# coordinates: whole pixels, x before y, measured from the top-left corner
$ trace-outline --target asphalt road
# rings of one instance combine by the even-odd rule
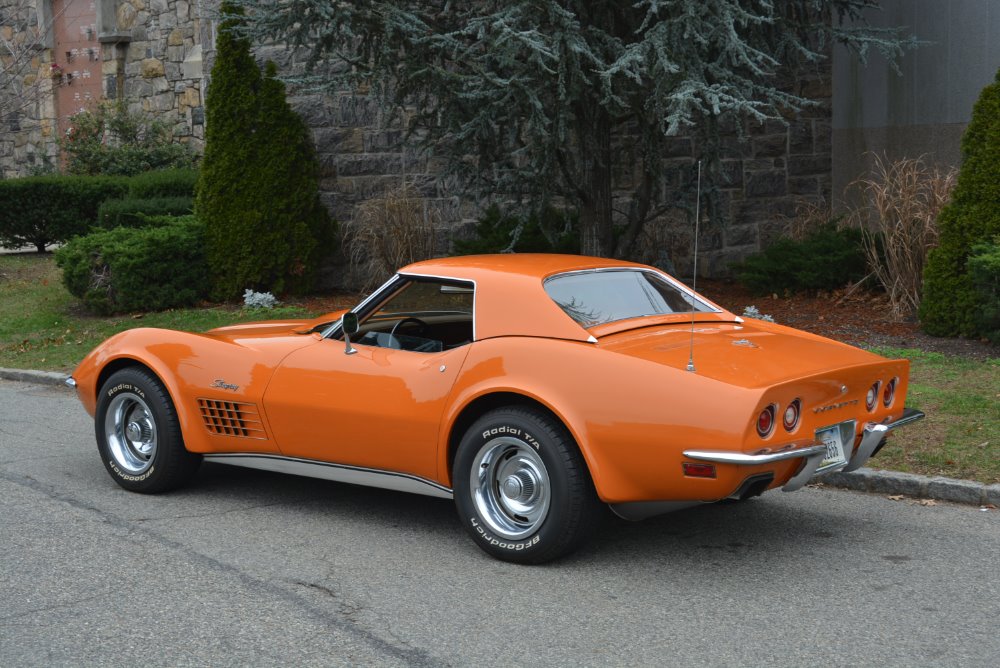
[[[809,488],[793,494],[774,492],[744,504],[704,507],[635,524],[612,522],[592,545],[571,558],[541,568],[509,565],[490,560],[463,534],[448,501],[215,465],[204,465],[195,486],[155,498],[128,493],[115,486],[97,458],[91,421],[68,390],[0,381],[0,666],[73,665],[513,665],[802,666],[806,665],[949,666],[1000,665],[1000,512],[942,503],[931,507],[846,491]]]

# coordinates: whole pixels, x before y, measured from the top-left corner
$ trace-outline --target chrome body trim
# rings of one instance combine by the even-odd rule
[[[419,494],[448,499],[453,499],[452,490],[435,482],[409,474],[284,456],[250,453],[229,453],[225,454],[205,454],[204,461],[303,476]]]
[[[802,465],[796,473],[783,487],[783,491],[794,491],[801,488],[815,473],[826,454],[826,445],[811,444],[804,447],[760,454],[750,454],[728,451],[710,451],[690,450],[683,453],[687,458],[725,464],[748,465],[755,465],[766,464],[798,458],[803,460]],[[829,467],[828,472],[832,471],[834,467]]]
[[[64,381],[65,385],[69,387],[74,389],[77,387],[77,383],[73,377],[72,376],[68,376]]]
[[[824,445],[811,444],[804,447],[759,454],[748,454],[740,452],[730,451],[700,450],[688,450],[683,453],[685,457],[697,460],[728,464],[747,465],[767,464],[790,459],[825,454],[826,450]]]
[[[925,414],[921,411],[909,408],[905,408],[901,417],[896,420],[879,423],[868,422],[864,425],[862,439],[856,450],[843,471],[848,472],[856,470],[865,464],[891,430],[910,424],[924,418]]]

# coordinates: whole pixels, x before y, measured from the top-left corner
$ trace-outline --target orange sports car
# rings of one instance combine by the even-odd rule
[[[156,329],[134,329],[115,335],[88,355],[68,380],[94,421],[101,460],[118,485],[137,492],[158,493],[188,482],[202,460],[453,498],[462,524],[481,548],[501,560],[537,563],[563,556],[588,538],[606,507],[631,520],[697,504],[752,497],[774,488],[792,492],[823,473],[857,469],[884,445],[890,431],[924,416],[905,406],[909,364],[776,324],[735,316],[654,267],[605,259],[559,255],[509,254],[438,259],[408,265],[353,309],[313,319],[238,325],[198,334]]]

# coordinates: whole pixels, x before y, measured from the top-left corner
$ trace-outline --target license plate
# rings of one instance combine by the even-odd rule
[[[825,445],[826,449],[826,455],[818,468],[821,469],[834,465],[844,463],[846,459],[841,433],[841,425],[833,426],[817,430],[816,435],[817,441]]]

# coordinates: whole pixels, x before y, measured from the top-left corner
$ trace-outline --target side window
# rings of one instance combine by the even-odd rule
[[[365,318],[360,328],[357,344],[429,353],[439,352],[471,343],[474,336],[474,287],[463,282],[420,279],[407,283]]]

